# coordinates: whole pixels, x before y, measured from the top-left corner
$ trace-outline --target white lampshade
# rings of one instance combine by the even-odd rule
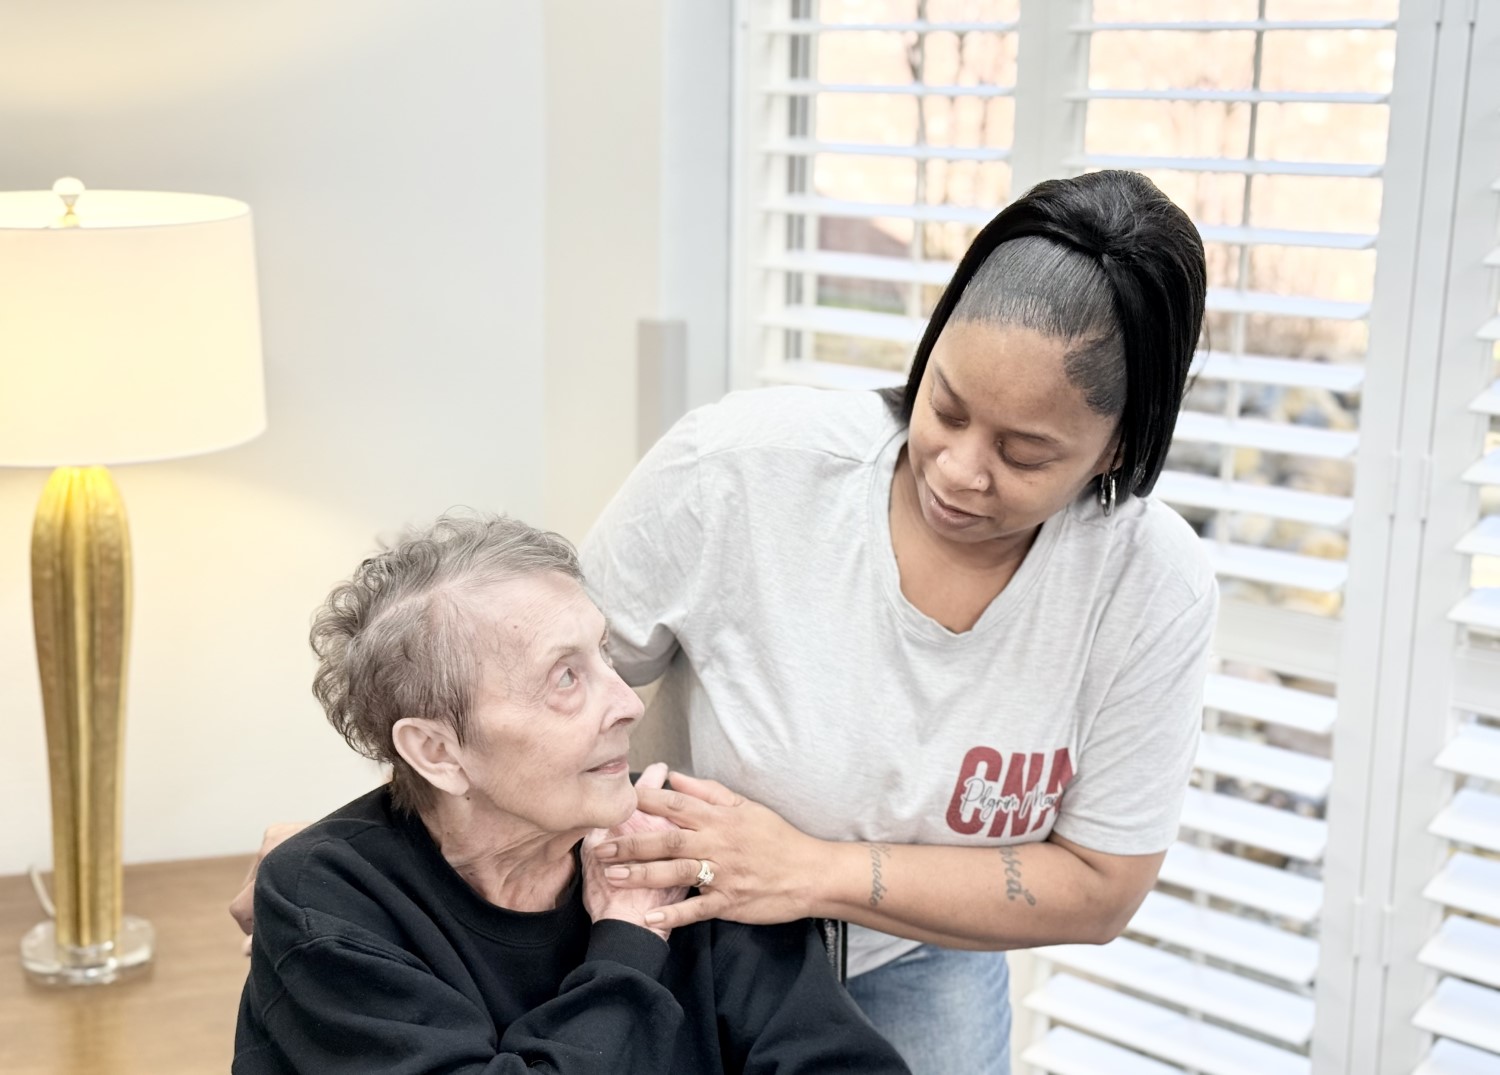
[[[253,238],[249,206],[231,199],[202,195],[90,190],[81,194],[65,227],[65,204],[53,191],[0,192],[0,466],[103,465],[151,461],[211,452],[247,441],[265,429],[265,404]]]

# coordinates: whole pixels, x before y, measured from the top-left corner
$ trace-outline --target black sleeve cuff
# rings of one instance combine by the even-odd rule
[[[669,950],[667,942],[648,929],[622,920],[604,919],[593,924],[586,960],[609,960],[637,970],[653,978],[657,978],[665,965]]]

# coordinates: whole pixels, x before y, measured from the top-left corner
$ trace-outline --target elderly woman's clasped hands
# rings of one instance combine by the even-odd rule
[[[581,850],[583,870],[583,901],[591,920],[618,919],[645,926],[664,940],[668,939],[672,926],[660,920],[652,920],[665,908],[682,901],[687,896],[691,882],[663,887],[629,888],[612,883],[606,878],[607,870],[599,855],[601,846],[615,847],[620,842],[640,834],[673,832],[678,828],[669,820],[638,809],[626,821],[610,829],[595,829],[584,839]],[[661,794],[668,772],[666,763],[653,763],[642,772],[635,783],[638,801],[643,794]]]
[[[785,821],[773,811],[715,782],[672,771],[668,790],[658,778],[648,782],[647,774],[667,776],[665,765],[650,765],[637,783],[637,811],[627,823],[608,831],[617,838],[596,840],[585,846],[585,862],[603,863],[606,882],[621,892],[654,892],[669,896],[647,911],[644,924],[661,932],[714,918],[750,924],[781,923],[822,914],[814,895],[797,880],[816,875],[817,842]],[[682,899],[686,885],[700,888],[698,896]]]

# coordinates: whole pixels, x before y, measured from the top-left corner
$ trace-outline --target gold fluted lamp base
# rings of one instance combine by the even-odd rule
[[[107,469],[60,467],[50,477],[37,508],[32,545],[33,614],[47,738],[52,812],[55,918],[36,927],[22,939],[22,964],[31,976],[50,985],[103,984],[149,962],[154,948],[150,924],[123,915],[122,824],[124,701],[131,593],[129,537],[123,503]]]

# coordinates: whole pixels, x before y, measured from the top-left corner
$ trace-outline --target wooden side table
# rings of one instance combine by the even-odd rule
[[[239,998],[248,967],[238,928],[227,913],[227,904],[241,884],[251,858],[238,856],[126,867],[125,876],[126,910],[151,921],[156,931],[156,958],[141,975],[106,986],[62,989],[37,986],[27,979],[20,967],[19,944],[22,934],[44,918],[27,877],[0,877],[0,1071],[10,1075],[205,1075],[229,1071]]]

